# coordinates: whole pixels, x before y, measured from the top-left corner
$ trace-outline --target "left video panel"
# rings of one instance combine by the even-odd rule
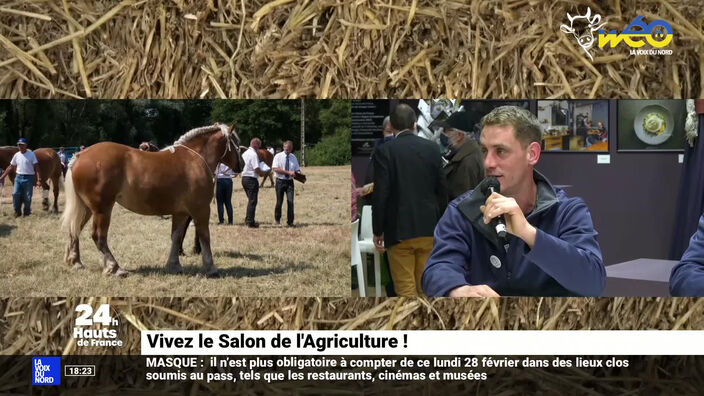
[[[0,100],[0,168],[3,176],[0,197],[0,287],[3,296],[230,296],[347,296],[350,292],[348,227],[350,164],[350,101],[341,100]]]

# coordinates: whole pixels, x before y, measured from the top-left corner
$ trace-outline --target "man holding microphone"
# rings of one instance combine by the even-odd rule
[[[552,186],[548,180],[534,169],[540,157],[542,130],[536,118],[527,110],[512,106],[503,106],[495,109],[483,118],[480,144],[484,157],[484,167],[487,178],[476,188],[461,195],[450,203],[435,229],[435,243],[423,275],[422,283],[425,293],[430,296],[475,297],[492,297],[503,295],[568,296],[572,295],[599,296],[603,292],[606,276],[599,245],[589,210],[582,199],[567,197],[565,192]],[[493,223],[503,216],[508,233],[504,239],[498,235]],[[491,181],[493,177],[501,190],[492,192],[486,188]]]

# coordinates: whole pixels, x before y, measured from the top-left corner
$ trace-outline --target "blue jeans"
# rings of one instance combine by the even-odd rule
[[[216,193],[218,213],[218,219],[220,224],[224,223],[224,207],[227,211],[228,223],[233,225],[233,208],[232,204],[233,182],[231,178],[218,178],[217,181]]]
[[[16,214],[21,214],[21,206],[23,200],[24,202],[24,215],[28,217],[31,213],[31,204],[33,193],[33,189],[35,182],[35,175],[17,175],[14,182],[13,201],[14,209]]]

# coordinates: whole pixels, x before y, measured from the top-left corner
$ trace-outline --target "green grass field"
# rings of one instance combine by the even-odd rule
[[[169,253],[171,221],[155,216],[140,216],[117,205],[113,211],[109,237],[110,247],[120,266],[132,272],[128,278],[120,279],[101,275],[101,258],[90,236],[91,221],[81,234],[81,256],[87,270],[72,271],[62,262],[69,235],[60,227],[60,217],[43,211],[41,207],[41,191],[35,190],[32,217],[14,219],[12,205],[12,185],[6,183],[0,203],[0,296],[177,296],[181,297],[232,296],[346,296],[350,294],[349,195],[350,167],[310,167],[303,169],[309,178],[306,184],[296,183],[295,208],[296,228],[276,227],[274,220],[275,192],[268,182],[260,190],[256,218],[262,226],[257,230],[243,226],[247,200],[239,178],[235,178],[233,198],[235,226],[218,226],[215,200],[211,204],[211,237],[214,260],[222,275],[221,279],[208,279],[203,276],[201,256],[192,254],[194,227],[189,228],[184,246],[187,255],[181,259],[185,274],[177,275],[168,274],[163,270]],[[63,190],[60,196],[60,211],[64,208]],[[286,206],[284,202],[282,223],[286,222]]]

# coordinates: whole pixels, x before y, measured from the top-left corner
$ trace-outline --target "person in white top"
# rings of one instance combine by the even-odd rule
[[[242,155],[244,166],[242,172],[242,185],[248,198],[248,202],[245,222],[248,227],[253,228],[259,227],[259,225],[255,220],[256,207],[258,200],[258,194],[259,188],[258,177],[266,173],[260,169],[260,160],[257,151],[261,146],[261,140],[255,137],[250,141],[250,146]]]
[[[291,140],[284,143],[284,151],[279,153],[274,156],[272,164],[273,171],[276,173],[276,195],[277,199],[275,209],[275,220],[277,225],[280,225],[281,215],[281,211],[283,203],[283,197],[286,193],[287,205],[287,226],[294,227],[294,182],[293,178],[296,173],[300,171],[300,167],[296,157],[293,153],[293,144]]]
[[[232,202],[233,182],[232,178],[236,176],[235,172],[225,164],[221,163],[218,168],[217,173],[216,198],[217,200],[218,216],[219,224],[224,224],[224,209],[227,209],[228,224],[233,225],[233,209]]]
[[[27,149],[27,140],[24,138],[20,138],[17,143],[19,150],[13,157],[8,168],[0,176],[0,184],[4,183],[5,177],[15,169],[17,175],[14,182],[13,203],[16,218],[22,216],[22,203],[24,200],[24,216],[29,216],[31,213],[31,204],[34,185],[41,186],[41,181],[39,164],[35,154]]]
[[[62,168],[62,173],[64,177],[65,177],[67,170],[67,154],[65,153],[65,149],[64,147],[60,147],[59,153],[58,153]]]

